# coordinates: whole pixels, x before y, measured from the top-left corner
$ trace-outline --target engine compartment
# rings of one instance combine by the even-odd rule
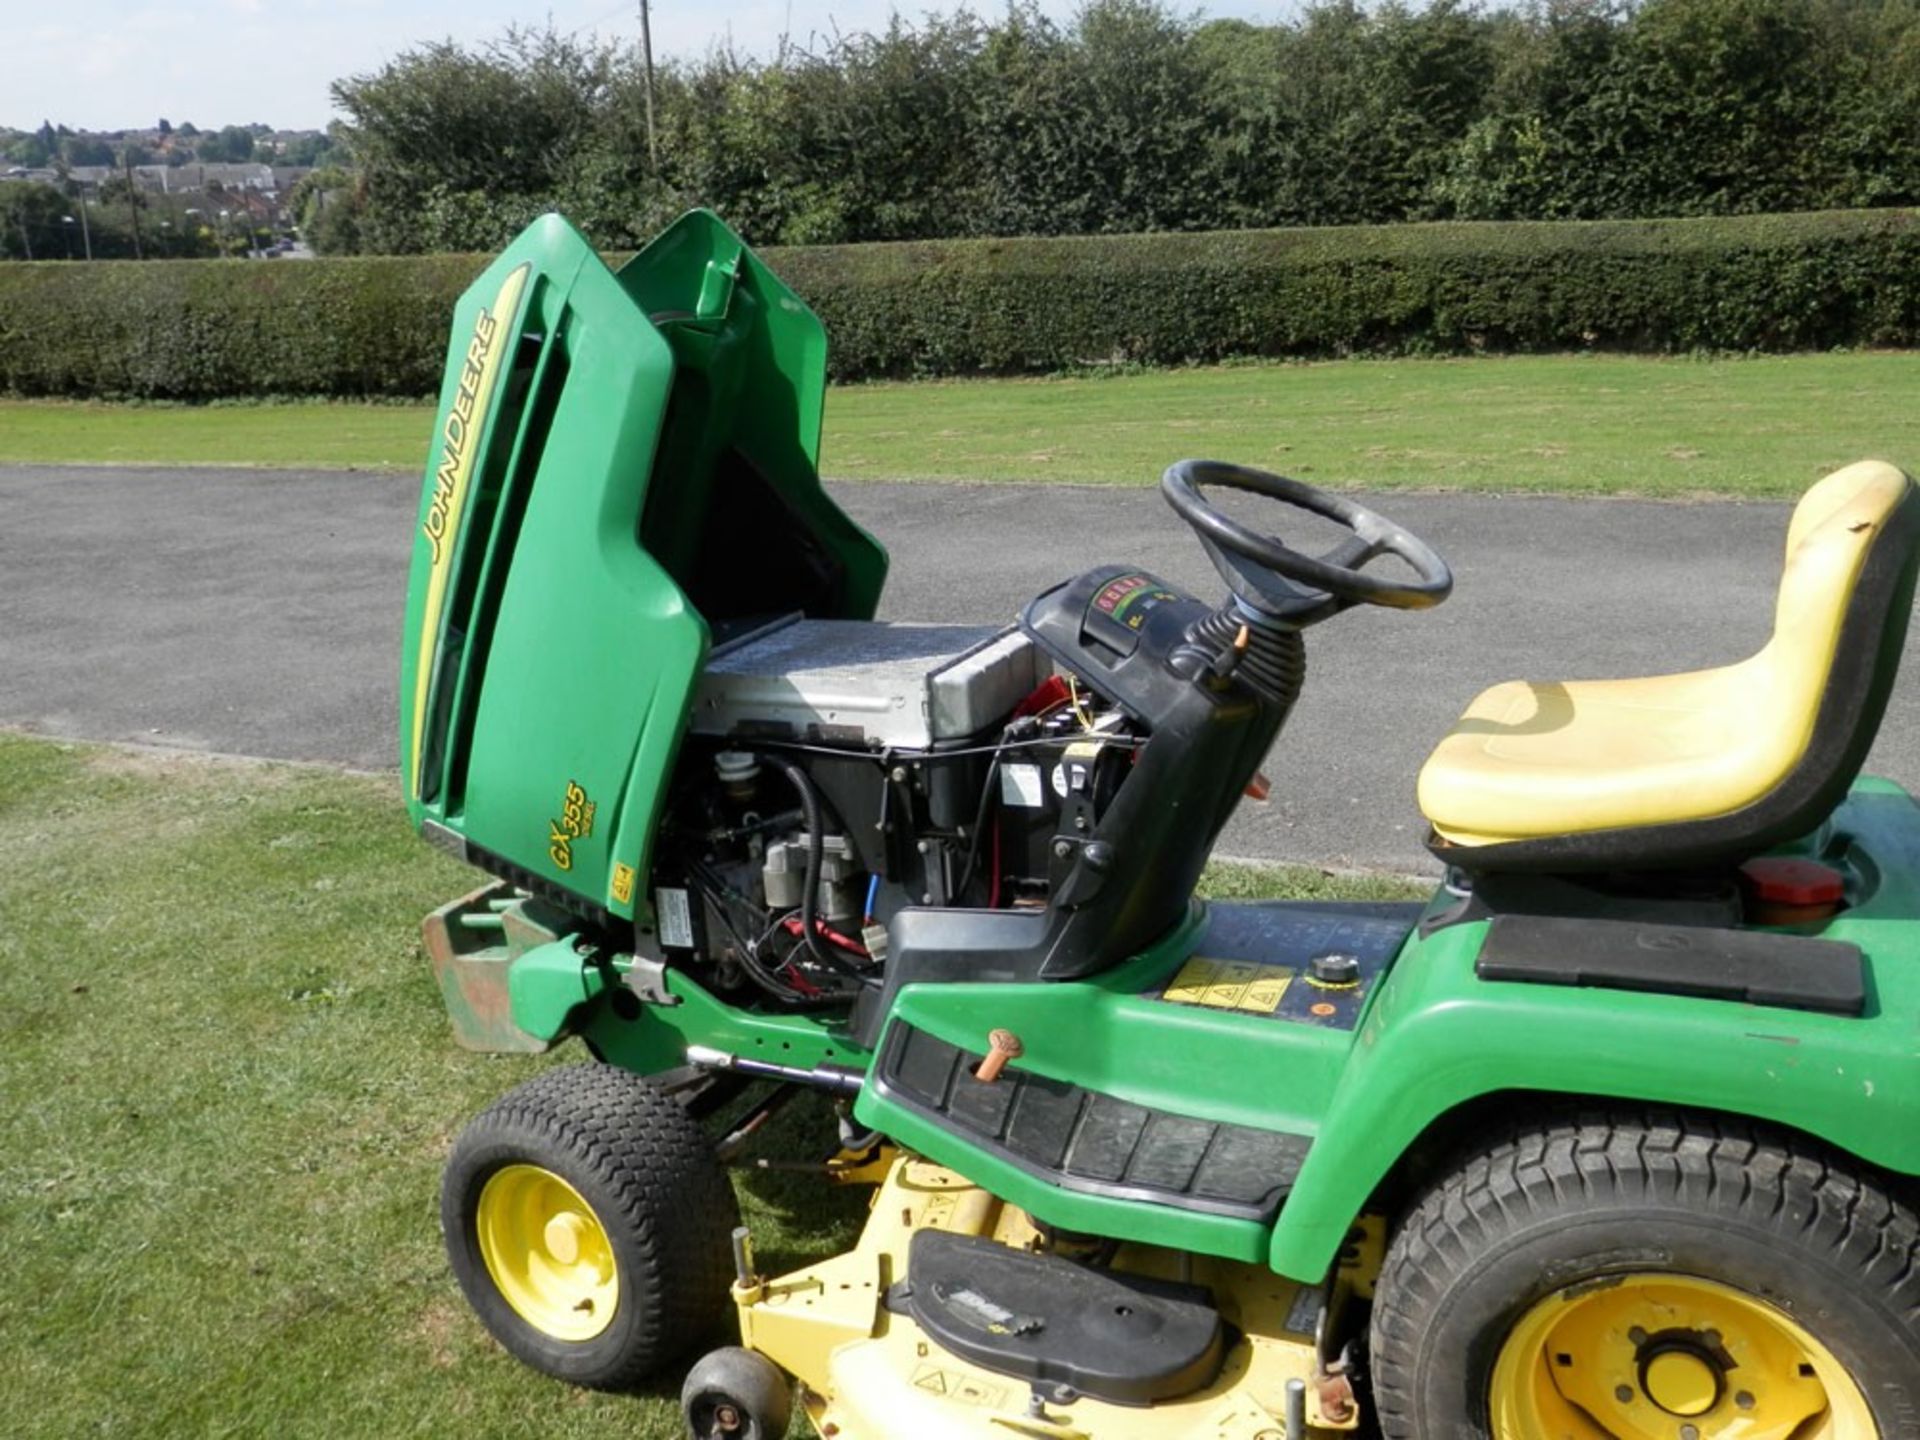
[[[729,996],[755,991],[785,1007],[842,1004],[882,982],[891,919],[905,908],[1044,911],[1133,764],[1147,730],[1017,629],[813,619],[791,616],[736,634],[715,648],[702,674],[660,829],[650,878],[655,922],[636,927],[637,948],[648,957],[691,970],[706,986]]]

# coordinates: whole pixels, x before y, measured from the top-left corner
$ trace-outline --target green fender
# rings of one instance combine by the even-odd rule
[[[1869,964],[1868,1012],[1859,1018],[1667,995],[1482,981],[1473,972],[1486,925],[1459,925],[1410,942],[1376,995],[1271,1238],[1270,1265],[1280,1273],[1308,1280],[1322,1275],[1375,1188],[1412,1144],[1449,1110],[1506,1094],[1518,1114],[1542,1092],[1666,1104],[1742,1115],[1793,1128],[1897,1173],[1920,1174],[1920,940],[1913,897],[1905,880],[1888,877],[1874,897],[1820,933],[1861,945]]]

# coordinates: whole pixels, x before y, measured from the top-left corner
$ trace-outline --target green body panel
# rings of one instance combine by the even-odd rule
[[[448,357],[414,532],[410,577],[403,624],[399,714],[400,765],[411,818],[417,827],[429,807],[420,798],[444,779],[445,757],[424,752],[429,719],[415,705],[427,698],[427,683],[437,678],[448,703],[459,683],[464,655],[463,635],[428,610],[432,573],[444,548],[449,584],[453,575],[480,562],[487,545],[486,525],[473,521],[478,507],[469,492],[450,497],[436,483],[442,467],[458,467],[464,453],[470,469],[484,475],[499,468],[497,456],[489,453],[489,442],[500,438],[496,421],[502,410],[501,387],[490,386],[486,404],[457,422],[454,413],[463,398],[464,361],[479,325],[498,326],[511,335],[516,319],[555,291],[547,277],[577,270],[578,258],[566,254],[569,233],[562,224],[550,233],[523,235],[478,277],[456,304],[448,347]],[[521,285],[510,314],[501,314],[500,300],[517,274],[524,281],[536,265],[543,273],[530,285]],[[510,447],[512,436],[498,442]]]
[[[613,866],[621,861],[643,875],[661,785],[671,768],[708,632],[662,566],[634,542],[644,490],[635,483],[658,439],[659,405],[633,402],[668,388],[673,364],[661,337],[615,310],[620,295],[606,270],[583,265],[573,291],[578,300],[565,331],[572,368],[532,485],[493,635],[489,673],[507,675],[510,683],[482,687],[474,720],[464,806],[446,822],[495,853],[618,914],[631,914],[632,886],[625,902],[614,894]],[[591,809],[561,866],[553,827],[565,827],[570,785]],[[620,417],[620,423],[581,423],[587,416]]]
[[[708,474],[729,447],[749,458],[797,519],[830,549],[847,573],[834,612],[847,618],[870,618],[877,606],[887,573],[887,554],[874,538],[851,521],[820,489],[817,470],[826,381],[827,337],[819,321],[784,283],[710,214],[695,210],[667,229],[618,272],[618,282],[650,317],[693,314],[664,328],[679,363],[682,387],[701,396],[700,418],[676,426],[658,463],[662,473]],[[693,573],[706,558],[696,548],[714,541],[713,508],[724,501],[711,486],[682,486],[655,495],[645,534],[648,547],[675,575]],[[720,557],[728,565],[750,564],[752,558],[730,553]]]
[[[1162,1001],[1157,991],[1204,940],[1204,906],[1153,949],[1101,975],[1065,984],[918,985],[902,990],[891,1017],[978,1053],[995,1026],[1022,1036],[1021,1068],[1172,1113],[1311,1136],[1315,1143],[1274,1226],[1059,1189],[868,1088],[856,1103],[857,1118],[1057,1226],[1267,1263],[1303,1282],[1320,1279],[1373,1192],[1412,1143],[1456,1106],[1510,1095],[1518,1115],[1542,1093],[1663,1103],[1745,1115],[1798,1129],[1893,1171],[1920,1175],[1920,807],[1896,786],[1864,779],[1815,842],[1827,861],[1846,869],[1857,904],[1817,933],[1861,946],[1870,971],[1868,1014],[1855,1018],[1670,995],[1480,981],[1473,968],[1487,926],[1472,922],[1409,938],[1350,1031]],[[807,1015],[763,1016],[724,1003],[675,970],[666,983],[680,1003],[621,1020],[604,1000],[579,1007],[572,1024],[604,1059],[649,1074],[679,1065],[690,1042],[789,1065],[867,1067],[872,1058],[829,1021]],[[552,996],[580,997],[582,981],[555,968]],[[523,1016],[515,987],[515,1021],[531,1031],[553,1011]]]
[[[1276,1226],[1270,1263],[1282,1273],[1304,1278],[1321,1274],[1368,1195],[1410,1142],[1455,1105],[1508,1092],[1543,1092],[1657,1102],[1744,1115],[1795,1128],[1892,1171],[1920,1174],[1920,811],[1906,792],[1884,782],[1863,779],[1834,816],[1822,847],[1828,861],[1848,870],[1860,901],[1815,934],[1858,944],[1868,959],[1868,1011],[1856,1018],[1677,996],[1481,981],[1473,972],[1485,924],[1460,925],[1409,943],[1371,1004],[1314,1146]],[[1514,1094],[1514,1113],[1523,1115],[1531,1097]]]
[[[833,1020],[810,1014],[766,1014],[727,1004],[680,971],[667,971],[666,985],[677,1004],[646,1006],[635,1019],[622,1020],[607,1006],[594,1007],[576,1019],[579,1030],[603,1059],[646,1075],[683,1064],[686,1045],[704,1045],[745,1057],[809,1069],[825,1064],[865,1071],[872,1057]],[[625,960],[615,961],[616,970],[624,969]]]
[[[507,982],[513,1020],[523,1032],[549,1042],[559,1037],[576,1009],[605,991],[609,978],[604,968],[584,960],[571,937],[546,944],[515,958],[508,971]]]
[[[1137,1103],[1210,1120],[1295,1130],[1309,1115],[1288,1116],[1274,1108],[1275,1089],[1254,1084],[1241,1061],[1272,1061],[1288,1069],[1312,1066],[1312,1053],[1274,1045],[1273,1022],[1143,999],[1193,954],[1204,929],[1205,908],[1196,904],[1184,924],[1142,955],[1084,981],[1048,984],[916,985],[902,990],[888,1023],[906,1022],[974,1053],[984,1052],[991,1028],[1006,1028],[1021,1036],[1025,1051],[1017,1066]],[[1252,1222],[1055,1188],[868,1087],[856,1103],[856,1118],[1058,1226],[1250,1260],[1265,1258],[1268,1232]],[[1324,1045],[1325,1031],[1297,1037]]]
[[[659,811],[712,632],[687,592],[725,563],[750,574],[763,558],[716,513],[723,463],[752,476],[842,572],[838,590],[815,612],[870,617],[885,578],[886,553],[824,496],[815,473],[825,372],[825,335],[817,319],[711,214],[690,212],[615,275],[564,220],[548,215],[517,238],[460,300],[422,499],[403,636],[400,743],[411,818],[499,875],[562,892],[591,915],[648,919],[644,882]],[[757,542],[792,544],[792,528]],[[754,599],[780,609],[778,588]]]

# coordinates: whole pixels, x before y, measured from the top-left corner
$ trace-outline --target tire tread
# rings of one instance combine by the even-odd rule
[[[739,1214],[731,1184],[700,1127],[682,1107],[639,1074],[598,1062],[556,1067],[509,1091],[476,1117],[463,1132],[449,1167],[450,1184],[461,1152],[503,1144],[546,1148],[578,1165],[571,1178],[589,1174],[613,1201],[614,1213],[600,1217],[610,1233],[624,1229],[635,1241],[630,1260],[639,1266],[648,1301],[623,1353],[591,1373],[564,1377],[597,1389],[629,1390],[712,1331],[724,1311],[731,1281],[730,1236]],[[526,1359],[538,1363],[496,1329],[495,1334]],[[443,1217],[451,1219],[454,1207],[443,1203]]]
[[[1397,1440],[1435,1433],[1417,1415],[1411,1358],[1451,1280],[1503,1239],[1604,1199],[1719,1215],[1768,1232],[1783,1244],[1822,1259],[1852,1283],[1882,1295],[1887,1318],[1920,1345],[1920,1218],[1903,1198],[1840,1161],[1810,1139],[1734,1117],[1652,1108],[1583,1106],[1527,1122],[1517,1121],[1467,1155],[1418,1197],[1397,1228],[1378,1283],[1372,1321],[1373,1398],[1384,1436]]]

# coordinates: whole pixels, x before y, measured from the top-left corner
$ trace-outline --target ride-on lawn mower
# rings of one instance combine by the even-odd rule
[[[1303,684],[1303,632],[1361,603],[1416,611],[1443,601],[1453,581],[1430,546],[1366,508],[1291,480],[1219,462],[1176,463],[1161,484],[1230,592],[1214,605],[1121,563],[1048,585],[1008,628],[874,622],[887,559],[817,482],[825,339],[816,318],[716,218],[690,213],[616,274],[557,216],[522,234],[460,301],[416,542],[402,673],[402,769],[413,823],[495,880],[428,918],[428,945],[460,1039],[474,1048],[536,1051],[577,1035],[593,1062],[546,1070],[472,1121],[446,1167],[442,1216],[455,1275],[507,1349],[554,1377],[624,1388],[686,1354],[733,1301],[743,1342],[697,1362],[682,1397],[695,1436],[780,1436],[794,1398],[825,1437],[1184,1437],[1291,1440],[1374,1427],[1390,1439],[1915,1440],[1920,1426],[1920,809],[1894,785],[1857,777],[1894,680],[1920,560],[1920,494],[1900,470],[1861,462],[1818,482],[1793,512],[1773,638],[1727,668],[1645,679],[1501,684],[1479,696],[1424,767],[1418,793],[1446,879],[1426,904],[1210,903],[1192,895],[1212,842],[1259,772]],[[784,1277],[759,1274],[722,1162],[803,1089],[834,1098],[844,1141],[822,1173],[877,1189],[854,1249]],[[1230,490],[1333,521],[1345,538],[1313,558],[1222,507]],[[699,1117],[732,1117],[718,1148]]]

